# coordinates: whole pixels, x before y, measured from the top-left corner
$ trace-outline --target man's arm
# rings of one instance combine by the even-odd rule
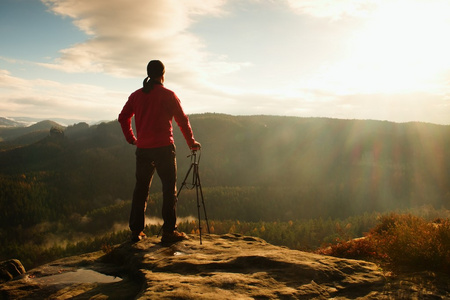
[[[131,121],[134,114],[130,101],[129,99],[119,115],[118,120],[121,125],[122,130],[125,137],[128,143],[135,145],[137,140],[132,129]]]
[[[195,150],[196,150],[200,149],[201,145],[194,138],[193,132],[190,124],[188,116],[185,114],[182,108],[181,103],[177,96],[175,94],[174,96],[174,102],[173,100],[174,108],[173,106],[174,112],[174,118],[178,125],[190,149]]]

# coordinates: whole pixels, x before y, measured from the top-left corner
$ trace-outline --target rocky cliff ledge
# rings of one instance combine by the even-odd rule
[[[168,299],[351,299],[362,298],[369,299],[422,298],[438,299],[448,297],[448,281],[439,287],[432,285],[428,287],[418,286],[404,279],[396,281],[385,277],[377,265],[363,261],[341,259],[292,250],[283,247],[273,246],[258,238],[235,235],[212,235],[203,237],[203,245],[199,244],[198,236],[191,236],[190,240],[162,246],[156,237],[149,238],[135,244],[127,243],[117,246],[107,253],[99,252],[62,259],[29,271],[25,274],[0,285],[0,299],[7,299]]]

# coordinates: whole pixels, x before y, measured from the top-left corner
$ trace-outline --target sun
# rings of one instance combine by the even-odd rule
[[[342,77],[352,83],[352,88],[358,92],[383,92],[390,93],[401,92],[432,91],[437,92],[438,86],[444,72],[450,70],[450,40],[447,36],[450,31],[450,1],[430,1],[400,1],[386,2],[378,7],[367,21],[363,27],[359,29],[352,40],[348,59],[339,66],[336,72]]]

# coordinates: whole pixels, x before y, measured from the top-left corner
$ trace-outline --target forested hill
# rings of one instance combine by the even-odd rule
[[[268,116],[234,116],[218,114],[202,114],[189,116],[197,140],[202,143],[200,175],[207,198],[211,215],[217,218],[244,219],[291,219],[313,217],[343,217],[375,210],[381,211],[427,204],[437,208],[450,207],[450,127],[423,123],[398,123],[374,121]],[[28,145],[0,152],[0,226],[27,226],[77,213],[82,215],[91,210],[114,204],[119,199],[130,199],[134,183],[134,147],[126,143],[117,120],[94,126],[82,123],[64,128],[64,134],[49,134],[43,139]],[[188,149],[179,129],[175,126],[180,184],[190,163]],[[155,179],[151,192],[158,192],[160,188],[159,179]],[[180,213],[191,214],[180,204]]]

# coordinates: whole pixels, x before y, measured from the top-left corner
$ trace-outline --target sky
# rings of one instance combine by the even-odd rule
[[[177,94],[187,114],[212,112],[236,115],[270,115],[384,120],[396,122],[416,121],[450,125],[450,0],[152,0],[0,0],[0,117],[28,117],[44,119],[61,118],[91,122],[116,119],[130,94],[141,87],[149,60],[158,59],[166,65],[165,86]]]

